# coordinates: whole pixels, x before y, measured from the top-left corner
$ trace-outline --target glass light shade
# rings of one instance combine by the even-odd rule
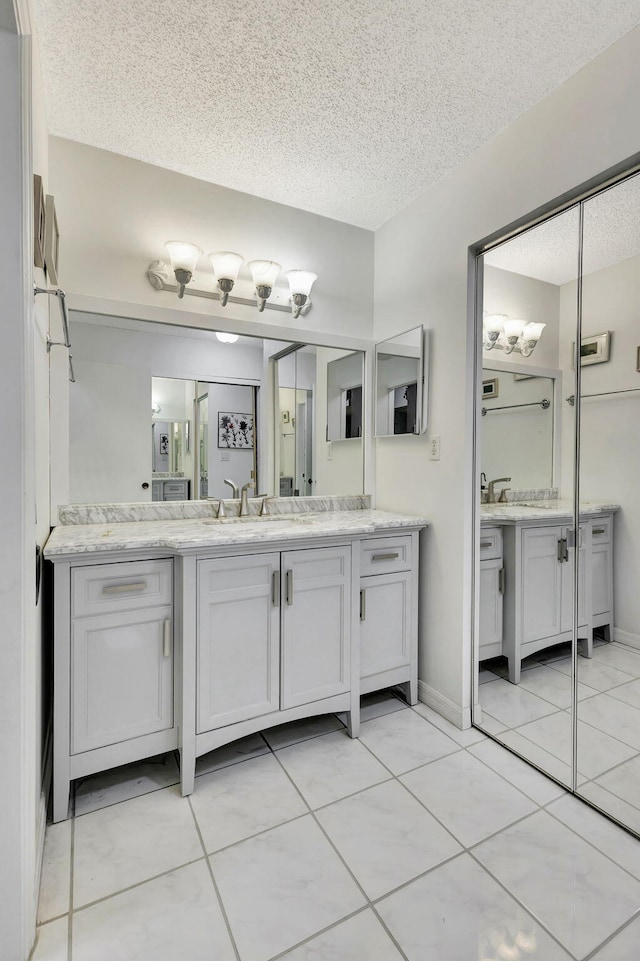
[[[229,344],[234,343],[239,339],[239,335],[229,333],[221,332],[216,332],[216,337],[220,342]]]
[[[178,241],[170,241],[165,243],[165,247],[168,253],[173,270],[182,269],[194,274],[199,259],[202,254],[202,250],[197,246],[189,243]]]
[[[228,251],[219,251],[208,254],[216,279],[216,280],[227,279],[236,282],[238,274],[243,261],[243,257],[236,253]]]
[[[542,334],[542,332],[546,325],[543,323],[537,323],[532,322],[524,324],[522,336],[525,341],[539,341]]]
[[[267,260],[255,260],[248,263],[255,286],[264,286],[272,288],[274,286],[282,266],[275,262]]]
[[[501,332],[504,328],[505,323],[509,320],[508,315],[502,314],[487,315],[483,320],[483,326],[486,331],[491,332]]]
[[[301,294],[308,298],[314,281],[317,279],[317,274],[307,270],[299,269],[291,269],[285,273],[289,283],[291,295],[297,294]]]
[[[513,338],[511,337],[520,338],[525,322],[520,319],[507,319],[504,323],[504,333],[507,338]]]

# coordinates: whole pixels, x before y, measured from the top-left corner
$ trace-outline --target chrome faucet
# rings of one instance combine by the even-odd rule
[[[254,482],[255,481],[251,480],[243,485],[241,489],[241,496],[240,515],[241,517],[249,515],[248,495],[248,489],[254,486]]]
[[[507,483],[511,481],[511,477],[503,477],[492,480],[488,484],[488,494],[487,503],[492,504],[496,503],[495,491],[494,488],[497,483]],[[500,502],[505,502],[504,491],[502,491],[500,495]]]
[[[232,491],[232,496],[235,500],[239,497],[239,490],[237,484],[233,480],[229,479],[224,479],[223,483],[231,487]]]
[[[262,505],[260,511],[260,516],[268,516],[271,512],[269,506],[269,502],[275,499],[275,495],[263,495]]]

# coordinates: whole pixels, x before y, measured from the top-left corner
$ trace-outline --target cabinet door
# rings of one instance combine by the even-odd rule
[[[525,643],[559,634],[561,630],[561,607],[562,567],[569,566],[558,561],[558,542],[562,536],[562,527],[551,528],[527,528],[522,531],[521,614],[522,618],[522,638]]]
[[[410,660],[411,573],[407,572],[366,577],[361,580],[360,635],[360,673],[363,678],[385,671],[408,665]]]
[[[283,590],[281,694],[281,708],[288,708],[346,692],[350,689],[351,594],[351,547],[334,547],[309,550],[290,551],[282,554]]]
[[[503,595],[502,591],[503,563],[501,558],[480,561],[479,639],[479,660],[500,656],[502,652],[503,626]]]
[[[72,623],[71,683],[71,753],[75,754],[171,728],[173,724],[172,608],[166,607],[112,613],[74,619]]]
[[[611,565],[611,543],[602,544],[594,542],[592,546],[592,614],[597,615],[606,613],[612,610],[613,604],[612,600]]]
[[[571,631],[573,627],[574,566],[575,562],[575,548],[568,547],[568,561],[562,563],[562,604],[561,631]],[[579,529],[580,545],[579,550],[579,563],[578,576],[579,580],[578,593],[578,627],[584,627],[589,619],[587,617],[587,568],[589,564],[589,559],[586,549],[586,532],[582,525]],[[573,528],[563,528],[562,537],[570,540]]]
[[[275,711],[279,706],[279,553],[221,558],[198,562],[197,679],[197,729],[198,733]]]

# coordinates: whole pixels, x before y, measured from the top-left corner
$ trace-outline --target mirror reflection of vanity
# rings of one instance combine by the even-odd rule
[[[363,494],[364,450],[364,352],[302,344],[289,344],[242,336],[233,343],[220,343],[214,332],[71,311],[76,379],[69,396],[70,411],[69,500],[74,503],[107,503],[235,497],[250,483],[249,496],[266,495]]]

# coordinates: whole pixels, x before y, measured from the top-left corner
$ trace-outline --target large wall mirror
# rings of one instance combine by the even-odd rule
[[[427,349],[428,345],[428,334],[422,326],[418,326],[375,344],[375,436],[392,436],[423,433],[427,428],[426,403],[428,392],[424,374],[428,367]]]
[[[640,835],[640,609],[638,585],[640,566],[640,510],[637,493],[640,458],[638,419],[640,355],[640,176],[636,173],[484,252],[479,258],[476,326],[479,341],[476,402],[476,498],[478,523],[476,597],[478,614],[474,653],[473,719],[477,726],[630,829]]]
[[[251,484],[250,495],[363,494],[364,453],[362,395],[364,353],[302,344],[285,344],[242,335],[233,342],[220,342],[215,332],[71,311],[70,318],[76,380],[69,390],[69,501],[75,503],[115,503],[151,500],[183,500],[239,496],[243,486]],[[334,430],[343,432],[342,445],[328,439]],[[66,452],[54,451],[53,456],[66,456]]]

